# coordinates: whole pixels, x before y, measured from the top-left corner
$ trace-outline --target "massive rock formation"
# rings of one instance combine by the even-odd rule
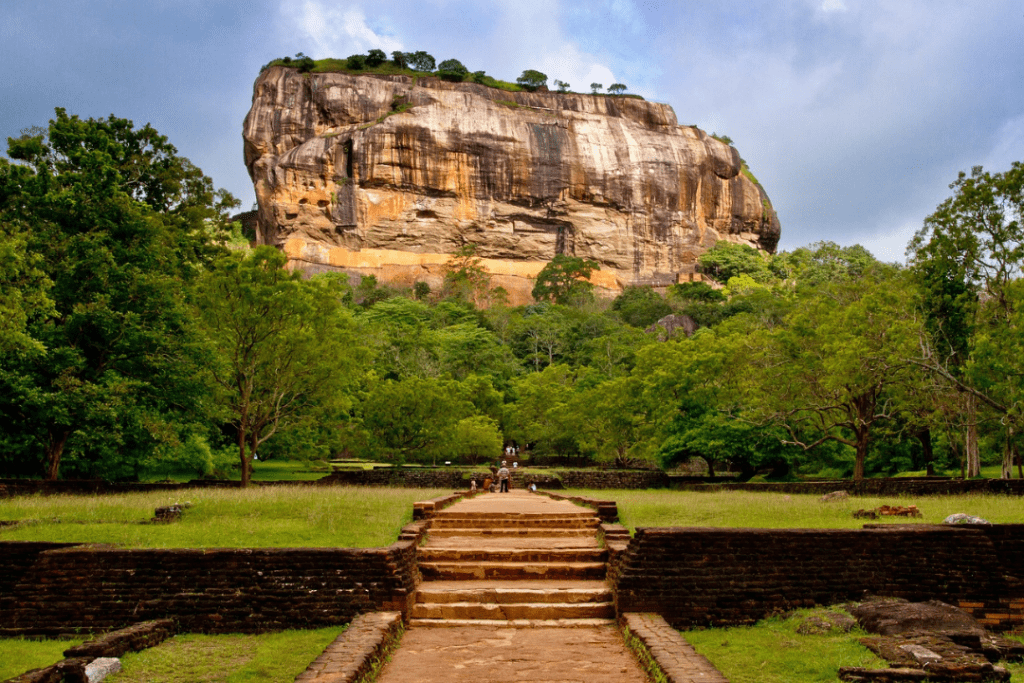
[[[255,82],[252,107],[244,123],[245,157],[258,199],[259,242],[283,247],[294,266],[312,270],[337,269],[408,287],[419,279],[439,286],[449,253],[472,243],[492,276],[492,285],[508,289],[512,303],[528,302],[533,278],[557,252],[593,259],[602,267],[591,280],[609,294],[634,283],[662,286],[693,277],[695,258],[721,238],[773,251],[779,238],[779,223],[763,190],[744,173],[738,151],[693,127],[678,126],[672,107],[632,98],[541,92],[508,92],[474,84],[398,76],[304,74],[287,67],[270,67]]]

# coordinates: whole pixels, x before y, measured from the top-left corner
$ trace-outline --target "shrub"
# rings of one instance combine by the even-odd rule
[[[370,67],[374,67],[378,66],[386,61],[387,57],[386,53],[379,49],[370,49],[365,60],[365,64]]]
[[[366,65],[366,55],[356,54],[348,57],[346,61],[346,65],[348,69],[357,70],[362,70]]]
[[[484,71],[477,71],[472,73],[472,81],[479,84],[486,84],[487,77]]]

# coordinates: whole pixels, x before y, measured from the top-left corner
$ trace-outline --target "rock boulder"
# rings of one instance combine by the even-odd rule
[[[720,239],[774,251],[781,229],[765,192],[745,171],[737,150],[694,127],[680,126],[671,107],[634,98],[547,92],[509,92],[471,83],[452,83],[433,78],[332,73],[306,74],[281,66],[267,68],[255,82],[252,106],[244,122],[245,161],[254,183],[258,205],[257,241],[282,247],[294,266],[314,271],[340,270],[407,287],[420,280],[437,287],[449,255],[466,244],[475,245],[494,286],[504,286],[513,303],[527,303],[535,275],[558,252],[596,260],[602,268],[591,277],[600,292],[612,295],[628,285],[662,286],[701,278],[694,270],[697,257]]]

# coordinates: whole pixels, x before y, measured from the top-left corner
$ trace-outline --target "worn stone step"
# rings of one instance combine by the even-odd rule
[[[421,583],[416,594],[416,601],[426,603],[454,603],[469,602],[502,604],[523,603],[558,603],[567,604],[611,602],[613,598],[610,586],[602,581],[516,581],[496,583],[492,581],[429,581]]]
[[[498,519],[502,520],[517,519],[536,520],[534,519],[565,520],[588,519],[596,516],[593,510],[579,509],[578,511],[554,513],[542,512],[537,513],[523,512],[497,512],[442,510],[436,514],[435,519],[449,519],[453,518],[466,519]]]
[[[479,562],[469,563],[447,562],[421,562],[419,566],[422,576],[428,580],[471,580],[488,579],[511,580],[562,579],[604,579],[606,575],[606,564],[602,562]]]
[[[596,535],[576,536],[551,536],[529,535],[501,536],[432,536],[424,537],[423,544],[419,547],[466,549],[487,549],[491,548],[507,550],[514,549],[591,549],[603,547]]]
[[[470,537],[474,536],[489,537],[527,537],[531,536],[544,537],[596,537],[595,531],[591,528],[561,529],[533,527],[535,528],[431,528],[428,533],[428,537],[441,538],[445,537],[460,536]]]
[[[614,603],[610,602],[560,603],[541,602],[535,603],[446,602],[442,603],[418,602],[412,606],[410,618],[435,619],[509,620],[524,619],[583,619],[597,618],[610,619],[615,617]]]
[[[615,619],[600,619],[588,618],[570,619],[517,619],[513,620],[467,619],[409,619],[409,627],[484,627],[533,628],[585,628],[615,626]]]
[[[554,548],[539,548],[535,549],[513,548],[508,549],[496,548],[441,548],[424,546],[417,549],[417,558],[419,562],[456,562],[467,563],[490,562],[546,563],[551,562],[603,562],[607,560],[607,551],[599,548],[560,549]]]
[[[504,529],[515,528],[566,529],[598,529],[601,520],[593,516],[587,516],[569,519],[514,517],[509,518],[503,517],[471,518],[467,517],[437,517],[430,520],[430,530],[456,528],[500,528]]]

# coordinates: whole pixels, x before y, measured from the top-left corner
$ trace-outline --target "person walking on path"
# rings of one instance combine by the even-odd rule
[[[497,475],[500,483],[500,492],[508,492],[509,486],[510,473],[506,465],[507,465],[506,461],[502,461],[502,466],[499,470]]]

